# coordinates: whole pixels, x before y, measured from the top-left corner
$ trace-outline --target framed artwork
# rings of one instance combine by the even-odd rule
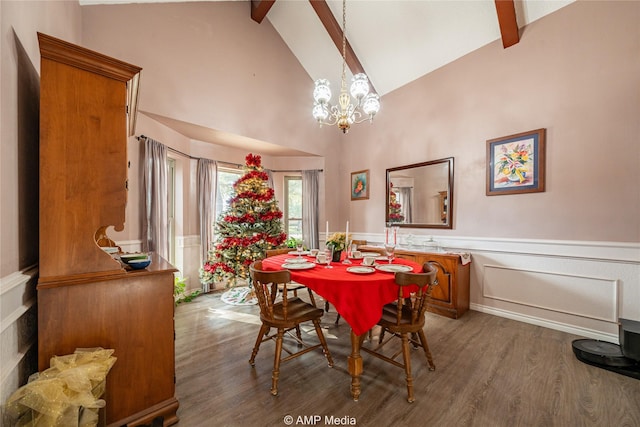
[[[520,194],[545,191],[545,141],[546,129],[535,130],[493,139],[487,141],[487,166],[486,195]]]
[[[364,200],[369,199],[369,170],[361,170],[363,171],[351,172],[351,200]]]

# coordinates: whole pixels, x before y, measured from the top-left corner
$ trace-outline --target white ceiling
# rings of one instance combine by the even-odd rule
[[[501,38],[494,0],[348,0],[346,12],[346,37],[384,104],[384,95],[485,45]],[[342,66],[341,52],[337,49],[315,12],[307,0],[276,0],[265,18],[270,22],[313,80],[325,78],[330,80],[334,95],[339,91]],[[516,19],[520,28],[575,1],[573,0],[515,0]],[[163,2],[168,0],[79,0],[81,5]],[[326,0],[340,27],[342,24],[342,0]],[[184,134],[187,127],[181,122],[180,132]],[[250,19],[250,6],[247,4],[247,19]],[[177,2],[188,0],[173,0]]]

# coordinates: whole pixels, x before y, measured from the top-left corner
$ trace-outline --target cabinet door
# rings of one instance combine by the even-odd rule
[[[432,266],[437,269],[437,275],[438,285],[433,288],[431,296],[432,302],[439,302],[447,306],[451,306],[452,304],[453,285],[454,277],[453,273],[455,270],[456,266],[452,264],[450,260],[446,259],[430,257],[426,257],[426,261],[430,261]]]
[[[452,293],[452,272],[455,271],[456,266],[449,259],[431,254],[403,254],[398,255],[398,257],[416,262],[422,264],[429,262],[434,262],[433,266],[437,269],[437,275],[438,285],[433,288],[431,296],[432,302],[436,302],[436,301],[448,306],[452,303],[451,297]]]

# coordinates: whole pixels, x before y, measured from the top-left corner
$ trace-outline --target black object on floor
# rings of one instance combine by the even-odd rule
[[[573,351],[577,358],[582,362],[640,380],[640,322],[626,319],[619,319],[619,335],[620,345],[612,343],[591,339],[579,339],[572,342]]]

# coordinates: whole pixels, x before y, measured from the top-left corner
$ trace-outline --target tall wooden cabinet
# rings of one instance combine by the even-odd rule
[[[426,262],[432,262],[437,271],[438,286],[434,287],[428,305],[428,311],[456,319],[469,310],[470,294],[470,264],[463,265],[462,261],[460,256],[452,253],[435,253],[402,249],[395,249],[396,257],[407,259],[422,264]],[[363,246],[361,250],[372,250],[383,253],[383,249],[372,246]]]
[[[39,33],[41,59],[40,124],[40,243],[38,294],[38,347],[39,371],[48,368],[52,356],[73,353],[76,348],[100,347],[114,349],[117,360],[107,377],[104,399],[106,424],[114,426],[148,424],[156,417],[163,417],[165,426],[177,423],[178,402],[175,396],[175,375],[173,273],[177,270],[161,258],[155,255],[149,268],[130,272],[99,247],[95,240],[96,231],[106,226],[123,230],[127,197],[127,131],[135,116],[134,108],[140,68],[49,36]]]

